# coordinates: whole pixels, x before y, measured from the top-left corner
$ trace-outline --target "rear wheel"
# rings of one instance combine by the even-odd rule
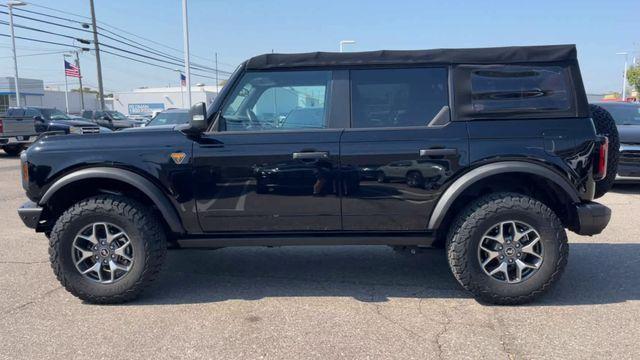
[[[104,195],[89,198],[81,201],[63,213],[58,219],[51,232],[50,241],[50,261],[55,274],[63,286],[74,295],[83,300],[94,303],[117,303],[135,299],[156,276],[160,269],[166,254],[166,239],[161,225],[149,209],[136,201],[122,196]]]
[[[609,141],[609,147],[607,169],[607,174],[605,178],[597,182],[596,181],[595,198],[601,197],[610,190],[614,183],[617,172],[617,167],[619,155],[619,148],[620,146],[618,130],[614,120],[608,111],[598,105],[590,104],[590,115],[594,123],[596,131],[599,135],[607,136]]]
[[[17,156],[27,147],[23,144],[17,144],[13,145],[8,145],[2,146],[3,151],[6,153],[10,156]]]
[[[450,232],[447,243],[448,258],[452,272],[460,284],[482,301],[498,304],[517,304],[530,301],[547,291],[559,278],[567,262],[568,248],[566,233],[559,219],[551,209],[536,199],[516,193],[497,193],[478,199],[459,215]]]
[[[379,172],[377,176],[377,182],[380,183],[384,183],[388,182],[388,179],[383,172]]]
[[[424,179],[421,173],[417,171],[412,171],[407,174],[406,179],[407,184],[411,187],[422,187],[424,183]]]

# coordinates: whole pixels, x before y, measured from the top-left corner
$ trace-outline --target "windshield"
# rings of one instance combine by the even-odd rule
[[[616,125],[640,125],[640,104],[598,104],[607,110],[611,114],[615,121]]]
[[[42,113],[44,117],[50,120],[69,120],[71,119],[68,115],[61,111],[57,109],[41,109],[41,113]]]
[[[165,113],[163,112],[156,115],[147,125],[148,126],[172,125],[183,124],[188,123],[189,118],[188,116],[188,112],[171,112]]]
[[[127,120],[127,117],[121,113],[117,111],[109,111],[105,112],[108,113],[112,119],[117,120]]]

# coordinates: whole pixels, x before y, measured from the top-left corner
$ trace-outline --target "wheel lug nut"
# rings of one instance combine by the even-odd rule
[[[500,258],[500,260],[504,259],[504,256],[502,255],[498,258]]]
[[[518,249],[520,246],[520,244],[518,243],[515,245]]]
[[[517,253],[517,257],[521,257],[521,253]]]
[[[509,259],[508,261],[509,263],[513,263],[513,259]]]
[[[115,258],[115,255],[113,254],[112,253],[111,258]]]
[[[102,245],[106,245],[106,241],[102,241],[101,243]]]
[[[498,246],[498,250],[502,250],[504,248],[502,246]]]

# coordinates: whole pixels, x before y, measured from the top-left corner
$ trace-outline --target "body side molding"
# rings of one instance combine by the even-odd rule
[[[459,178],[445,191],[438,201],[430,217],[428,225],[428,230],[433,230],[438,228],[451,206],[460,194],[470,186],[480,180],[490,176],[502,173],[526,173],[541,176],[555,183],[566,192],[573,202],[580,202],[580,198],[570,183],[560,175],[544,166],[529,162],[521,161],[504,161],[483,165],[470,171]]]
[[[181,234],[185,232],[179,217],[174,207],[161,190],[157,186],[147,179],[142,176],[131,171],[119,168],[95,167],[78,170],[68,174],[55,181],[46,191],[38,203],[41,205],[46,204],[51,197],[59,190],[72,183],[80,180],[92,178],[103,178],[121,181],[133,186],[143,192],[157,207],[173,232]]]

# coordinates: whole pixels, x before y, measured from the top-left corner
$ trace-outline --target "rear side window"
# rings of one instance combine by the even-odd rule
[[[351,70],[350,75],[351,80],[352,122],[352,128],[393,127],[426,126],[444,107],[448,105],[447,72],[446,68],[415,68],[411,69],[393,69]]]
[[[549,113],[559,114],[570,111],[573,105],[573,96],[571,90],[569,78],[564,67],[558,66],[499,65],[498,65],[477,67],[470,71],[470,83],[471,87],[470,110],[471,116],[514,115]]]

